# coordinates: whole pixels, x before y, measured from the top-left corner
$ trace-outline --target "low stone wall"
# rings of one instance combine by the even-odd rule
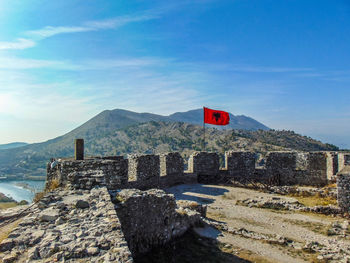
[[[57,180],[60,186],[67,187],[72,187],[78,189],[91,189],[95,186],[106,186],[110,189],[116,189],[124,187],[127,185],[128,179],[128,161],[121,156],[119,156],[112,159],[100,159],[70,160],[52,160],[47,166],[47,187],[49,187],[53,180]]]
[[[136,188],[144,189],[155,188],[159,187],[160,181],[160,159],[159,155],[128,155],[129,165],[129,183]]]
[[[197,174],[199,183],[215,183],[219,180],[218,175],[219,177],[219,171],[220,165],[219,160],[219,156],[217,153],[201,152],[196,152],[191,155],[190,156],[188,163],[188,170],[189,172]]]
[[[225,169],[229,172],[227,172],[230,177],[242,176],[246,176],[249,177],[253,175],[255,170],[255,162],[256,160],[255,153],[242,151],[228,151],[226,152],[225,153]]]
[[[160,171],[161,179],[160,186],[162,187],[166,187],[178,184],[183,184],[191,178],[186,178],[184,172],[184,161],[180,154],[177,152],[172,153],[160,154]],[[190,181],[193,182],[193,180]]]
[[[155,189],[145,191],[141,191],[136,189],[125,189],[119,192],[111,192],[113,202],[116,203],[116,208],[117,214],[122,224],[122,229],[128,244],[130,250],[134,256],[144,253],[155,247],[161,246],[168,242],[173,238],[182,235],[192,226],[200,222],[201,214],[206,210],[200,209],[201,213],[196,211],[200,205],[196,204],[191,206],[194,210],[191,210],[187,207],[178,207],[173,195],[167,194],[164,191]]]
[[[308,158],[308,175],[305,179],[305,184],[313,185],[318,186],[326,185],[328,181],[328,178],[330,178],[333,171],[327,168],[334,165],[330,162],[329,161],[331,157],[325,152],[310,152]]]
[[[48,194],[37,203],[32,214],[25,217],[19,224],[0,245],[0,262],[113,262],[132,263],[133,261],[131,254],[121,228],[121,224],[118,218],[109,194],[106,188],[102,187],[84,191],[80,190],[67,190],[59,189]]]
[[[174,176],[172,177],[180,176],[183,174],[184,170],[184,161],[180,154],[177,152],[172,153],[160,154],[160,175],[163,176]]]
[[[297,156],[296,152],[271,152],[267,154],[266,164],[266,168],[268,175],[274,183],[281,185],[288,185],[296,183],[295,176],[296,164]]]
[[[299,152],[270,152],[267,157],[266,166],[267,174],[271,181],[278,185],[304,185],[321,186],[326,185],[333,175],[333,156],[326,152],[311,152],[307,153]]]
[[[338,153],[338,170],[340,171],[346,166],[350,166],[350,153],[342,152],[340,153]]]
[[[47,167],[47,188],[50,188],[51,182],[58,182],[62,186],[72,187],[78,189],[90,189],[96,185],[106,186],[110,189],[135,188],[144,190],[154,188],[162,188],[185,183],[223,183],[228,182],[235,178],[244,178],[281,185],[304,185],[321,186],[333,181],[337,170],[346,165],[349,154],[332,152],[271,152],[267,154],[265,167],[255,167],[256,154],[252,152],[226,151],[225,156],[225,168],[219,168],[219,157],[217,153],[195,152],[190,156],[188,163],[188,171],[184,171],[184,161],[179,153],[170,153],[158,155],[130,155],[127,160],[120,156],[114,156],[81,160],[52,160]]]
[[[337,175],[337,191],[338,189],[337,198],[339,207],[341,208],[343,212],[349,213],[350,211],[350,166],[347,166],[341,170]]]
[[[330,156],[332,159],[332,180],[334,177],[339,171],[339,166],[338,155],[339,157],[338,153],[334,152],[332,152],[331,151]]]

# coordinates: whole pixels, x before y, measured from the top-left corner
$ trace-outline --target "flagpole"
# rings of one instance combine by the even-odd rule
[[[205,111],[203,106],[203,127],[204,131],[203,136],[204,137],[203,144],[203,148],[202,148],[204,152],[206,147],[205,144]]]

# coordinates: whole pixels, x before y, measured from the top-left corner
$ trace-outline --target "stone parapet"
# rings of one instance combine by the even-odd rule
[[[275,182],[280,185],[288,185],[296,183],[295,176],[295,172],[297,164],[297,152],[271,152],[267,154],[266,167],[267,173],[271,180],[271,181]]]
[[[255,170],[255,165],[256,157],[255,153],[251,152],[241,151],[229,151],[225,152],[225,168],[228,172],[228,175],[233,177],[238,176],[247,176],[249,177],[253,175]]]
[[[137,188],[144,189],[155,188],[159,187],[160,175],[160,159],[159,155],[128,155],[129,165],[129,171],[128,176],[129,182]]]
[[[188,170],[189,172],[197,174],[199,183],[215,183],[219,180],[218,175],[219,177],[219,171],[220,165],[219,160],[219,156],[217,153],[201,152],[194,152],[190,157],[188,163]]]
[[[79,189],[90,189],[96,185],[105,186],[109,189],[135,188],[144,190],[154,188],[162,188],[185,183],[225,183],[237,178],[265,182],[280,185],[304,185],[321,186],[333,181],[338,169],[346,166],[348,154],[333,152],[301,152],[291,151],[271,152],[267,153],[264,167],[255,167],[256,153],[241,151],[226,151],[225,156],[225,168],[220,168],[218,153],[200,152],[193,152],[188,161],[188,170],[184,172],[184,160],[178,152],[158,155],[129,155],[127,160],[120,156],[112,156],[89,158],[84,160],[64,159],[52,159],[47,166],[47,190],[52,184]]]
[[[47,189],[54,180],[61,186],[66,187],[72,187],[78,189],[90,189],[97,185],[100,186],[106,186],[110,189],[116,189],[126,187],[128,180],[128,160],[123,158],[121,155],[117,158],[113,159],[96,159],[74,160],[52,160],[47,166]]]
[[[350,211],[350,166],[347,166],[341,170],[337,175],[337,192],[338,190],[337,196],[338,204],[341,209],[345,212],[349,213]]]
[[[130,250],[134,256],[147,252],[151,249],[165,244],[175,237],[183,235],[189,228],[200,222],[201,218],[201,214],[205,213],[205,209],[198,209],[199,204],[192,204],[193,210],[189,209],[187,204],[183,207],[178,206],[173,195],[167,194],[162,190],[154,189],[143,191],[135,189],[125,189],[118,192],[111,192],[113,202],[116,204],[116,208],[117,214],[122,224],[122,229],[128,244]]]

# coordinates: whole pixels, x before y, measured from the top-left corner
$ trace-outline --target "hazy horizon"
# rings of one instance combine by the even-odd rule
[[[0,144],[15,142],[41,142],[64,134],[77,127],[104,110],[120,108],[138,112],[147,112],[165,115],[200,108],[204,105],[228,111],[236,115],[246,115],[273,129],[287,129],[344,148],[350,148],[350,107],[348,103],[350,78],[350,52],[350,5],[348,1],[304,1],[242,0],[142,1],[138,0],[122,1],[91,0],[87,1],[2,0],[0,6],[2,32],[0,40]]]

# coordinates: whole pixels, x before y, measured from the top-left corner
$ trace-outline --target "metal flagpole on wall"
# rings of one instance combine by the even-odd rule
[[[203,147],[202,148],[204,152],[206,147],[205,144],[205,110],[203,106],[203,127],[204,131],[203,136],[204,138],[203,143]]]

